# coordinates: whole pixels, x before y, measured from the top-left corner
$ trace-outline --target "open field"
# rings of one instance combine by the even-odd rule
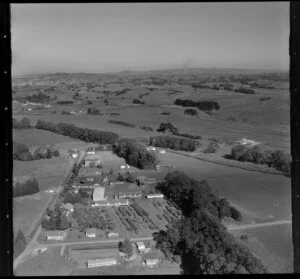
[[[71,271],[64,257],[60,255],[60,247],[56,247],[54,248],[50,248],[45,252],[26,261],[18,266],[14,273],[15,276],[50,276],[69,275]]]
[[[283,224],[270,227],[264,227],[252,229],[248,229],[232,232],[239,241],[250,248],[254,255],[258,257],[265,265],[269,267],[270,272],[277,273],[289,273],[293,272],[293,256],[292,235],[292,231],[291,224]],[[241,234],[248,235],[249,239],[247,240],[240,240]]]

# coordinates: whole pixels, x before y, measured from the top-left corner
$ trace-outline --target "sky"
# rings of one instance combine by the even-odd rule
[[[12,60],[12,69],[13,75],[33,74],[57,72],[82,72],[93,73],[116,72],[124,70],[148,70],[187,67],[220,68],[266,69],[275,70],[289,70],[289,2],[259,2],[231,3],[227,2],[211,3],[206,3],[126,3],[60,4],[11,4]]]

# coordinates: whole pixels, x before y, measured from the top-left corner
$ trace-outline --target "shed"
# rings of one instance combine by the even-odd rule
[[[67,231],[47,231],[47,239],[50,240],[64,240],[67,236]]]
[[[146,259],[144,262],[145,265],[149,267],[152,267],[158,264],[160,261],[159,259]]]
[[[149,199],[154,198],[162,198],[165,196],[162,194],[149,194],[145,197]]]
[[[136,242],[137,250],[138,248],[139,252],[144,252],[145,248],[146,248],[144,243],[142,242]]]
[[[86,231],[86,236],[89,237],[96,237],[97,229],[95,228],[87,228]]]
[[[104,266],[109,266],[118,264],[117,263],[116,258],[105,258],[107,259],[102,259],[88,260],[87,263],[88,268]]]

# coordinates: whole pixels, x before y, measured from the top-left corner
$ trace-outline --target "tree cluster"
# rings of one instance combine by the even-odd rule
[[[140,126],[140,129],[147,131],[153,131],[153,129],[151,127],[147,126]]]
[[[174,124],[170,122],[166,122],[168,123],[161,123],[158,129],[157,130],[158,132],[162,132],[164,133],[169,132],[171,133],[178,132],[178,130]]]
[[[157,147],[166,148],[176,150],[191,151],[195,151],[200,145],[201,144],[197,141],[192,139],[185,138],[181,138],[170,136],[155,136],[150,138],[150,142],[149,145]]]
[[[202,139],[202,137],[198,135],[193,135],[185,133],[174,132],[171,134],[178,136],[192,139],[197,140]]]
[[[155,167],[158,162],[156,155],[152,152],[147,151],[145,147],[142,145],[133,140],[129,139],[121,139],[114,145],[113,146],[113,151],[116,155],[125,159],[126,163],[140,169],[151,169],[155,168]]]
[[[207,147],[203,152],[206,153],[214,153],[218,150],[219,146],[218,143],[214,142],[210,142],[212,143],[209,143]]]
[[[140,104],[145,105],[145,102],[138,99],[133,99],[132,103],[136,104]]]
[[[33,157],[28,148],[26,145],[14,142],[13,143],[13,159],[15,160],[24,161],[28,161],[33,160]]]
[[[120,173],[122,172],[118,173],[118,180],[121,181],[125,181],[129,183],[134,183],[136,180],[136,176],[132,173],[129,172],[125,173]]]
[[[39,192],[40,191],[38,182],[35,178],[31,177],[30,179],[29,177],[26,181],[22,182],[17,182],[14,184],[13,191],[13,197],[23,196],[27,195],[31,195]]]
[[[26,101],[34,103],[48,103],[50,100],[50,96],[47,95],[40,92],[38,94],[34,94],[30,96],[26,96],[25,99]]]
[[[20,120],[15,119],[13,118],[12,128],[15,129],[31,129],[31,125],[29,119],[24,117]]]
[[[131,257],[133,254],[133,246],[131,242],[127,237],[124,241],[120,241],[118,245],[119,251],[126,254],[128,256],[126,257]]]
[[[53,158],[51,157],[56,157],[60,156],[60,154],[58,150],[53,148],[54,147],[48,146],[40,146],[42,147],[38,147],[33,153],[33,160],[48,159]]]
[[[94,108],[88,108],[87,113],[89,115],[100,115],[100,111],[97,109],[93,107]]]
[[[17,234],[17,235],[14,240],[13,250],[14,254],[14,259],[18,257],[24,250],[26,248],[27,242],[25,237],[20,228]]]
[[[232,148],[230,157],[235,160],[246,162],[251,162],[257,164],[265,164],[269,166],[269,167],[273,167],[290,175],[291,171],[291,156],[279,150],[273,151],[268,150],[263,152],[258,146],[251,146],[243,145],[239,144]]]
[[[226,274],[249,273],[266,273],[267,271],[258,259],[253,256],[248,248],[240,244],[227,232],[225,227],[220,222],[222,217],[230,215],[232,210],[227,199],[218,199],[208,185],[206,181],[196,181],[187,177],[184,173],[174,172],[167,175],[164,182],[160,183],[157,188],[164,193],[167,199],[175,203],[181,210],[183,215],[181,219],[175,222],[169,223],[165,231],[162,230],[153,234],[156,245],[165,255],[169,259],[180,263],[182,274]],[[233,211],[238,212],[235,208]]]
[[[185,109],[184,111],[184,115],[198,116],[196,115],[198,114],[197,110],[193,109]]]
[[[71,137],[72,138],[79,139],[86,142],[90,142],[102,144],[110,144],[114,143],[119,139],[119,135],[115,133],[111,132],[95,130],[93,129],[76,127],[75,125],[71,124],[63,123],[59,123],[57,124],[52,122],[48,122],[40,120],[37,121],[36,128],[39,129],[46,130],[52,132]]]
[[[45,217],[43,218],[42,223],[42,227],[46,230],[65,230],[69,228],[71,224],[67,216],[62,211],[59,207],[60,206],[56,206],[54,210],[47,209],[47,213]]]
[[[176,99],[174,103],[175,105],[179,105],[185,107],[196,107],[200,110],[207,111],[215,110],[219,110],[220,108],[220,104],[219,106],[218,102],[212,101],[196,101],[184,99]]]

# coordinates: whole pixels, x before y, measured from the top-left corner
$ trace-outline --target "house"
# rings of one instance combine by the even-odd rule
[[[147,183],[151,184],[156,182],[156,179],[154,178],[146,178],[145,181],[145,183]]]
[[[101,168],[102,166],[102,161],[99,159],[86,159],[84,162],[84,166],[89,167],[94,167]]]
[[[119,199],[134,198],[138,198],[142,196],[142,195],[141,191],[136,191],[138,192],[131,192],[119,193],[118,196]]]
[[[136,242],[136,244],[137,248],[140,253],[144,252],[145,248],[146,248],[144,243],[142,242]]]
[[[67,238],[67,233],[69,232],[65,231],[47,231],[46,236],[47,234],[47,240],[61,240],[59,241],[65,240],[66,236]]]
[[[99,201],[93,204],[92,203],[92,207],[99,206],[128,206],[130,203],[128,199],[114,199],[116,200],[108,201]]]
[[[148,267],[153,267],[159,263],[161,261],[158,259],[147,259],[142,263]]]
[[[94,189],[93,196],[93,200],[94,202],[106,200],[108,198],[105,195],[105,188],[103,187],[98,187]]]
[[[116,265],[117,263],[116,258],[105,258],[107,259],[102,259],[88,260],[87,263],[87,267],[90,268],[94,267],[107,266]]]
[[[164,150],[160,150],[159,153],[161,154],[165,154],[167,152]]]
[[[119,237],[119,233],[111,232],[110,231],[107,235],[108,238],[118,238]]]
[[[87,228],[86,231],[86,236],[89,237],[96,237],[97,229],[95,228]]]
[[[154,198],[164,198],[164,195],[160,193],[156,193],[158,194],[149,194],[145,197],[149,199]]]
[[[90,155],[94,155],[96,152],[95,151],[95,147],[88,147],[87,152],[86,153]]]

